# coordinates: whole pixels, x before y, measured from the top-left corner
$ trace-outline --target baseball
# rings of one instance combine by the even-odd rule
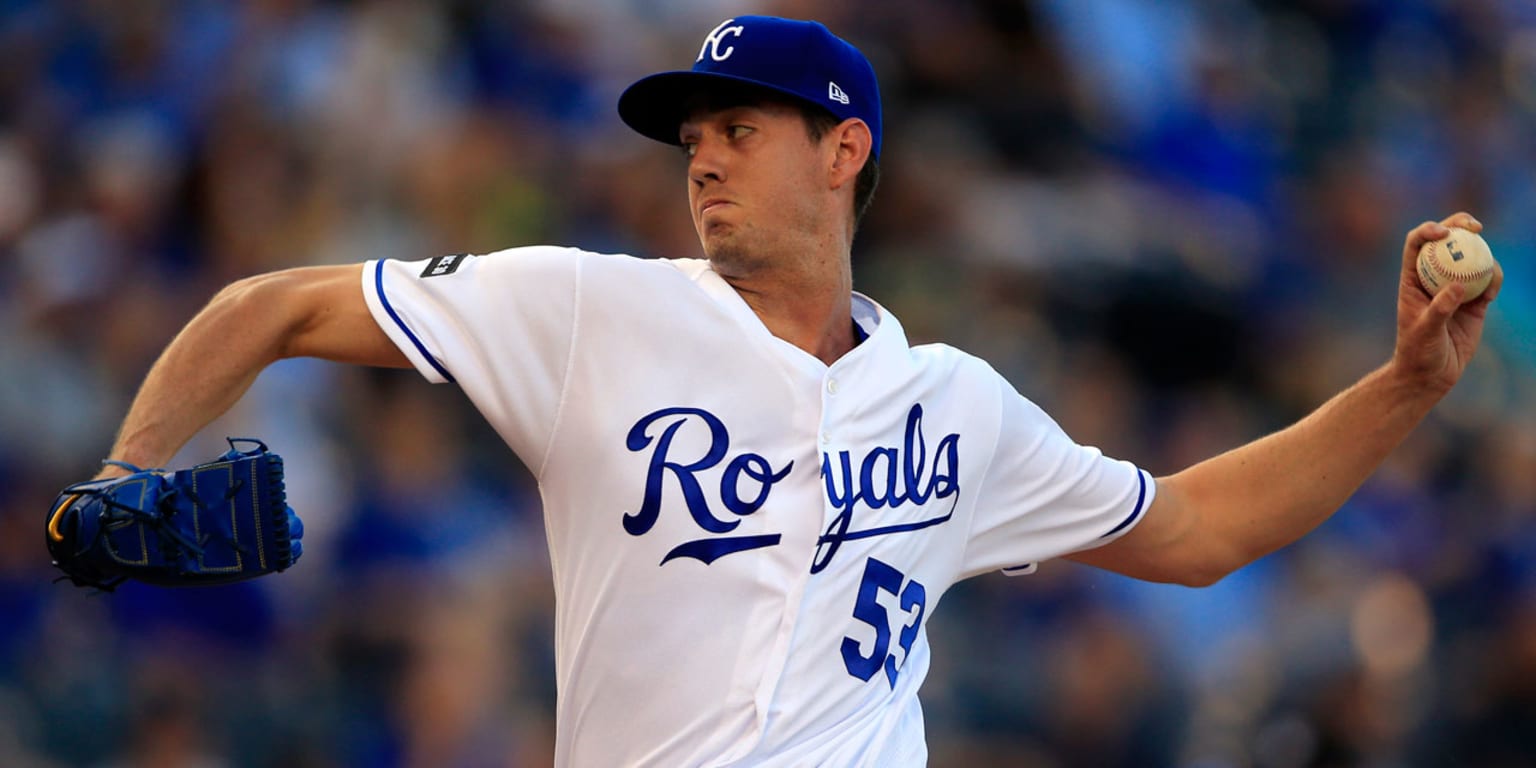
[[[1462,228],[1450,227],[1450,234],[1444,239],[1427,242],[1421,247],[1417,259],[1417,271],[1421,284],[1432,295],[1438,294],[1448,284],[1460,282],[1467,289],[1462,303],[1471,301],[1481,295],[1488,286],[1494,273],[1495,261],[1485,240],[1477,234]]]

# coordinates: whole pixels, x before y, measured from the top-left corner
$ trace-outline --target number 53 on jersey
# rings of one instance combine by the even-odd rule
[[[899,670],[905,663],[918,634],[926,608],[926,588],[916,580],[908,580],[904,574],[893,566],[871,557],[867,561],[852,613],[853,618],[874,628],[873,647],[866,653],[860,640],[847,636],[842,639],[841,651],[848,673],[861,680],[867,681],[883,668],[889,684],[894,689]],[[899,660],[890,647],[893,628],[893,617],[879,599],[881,591],[897,598],[900,612],[894,620],[901,622],[898,639],[901,655]]]

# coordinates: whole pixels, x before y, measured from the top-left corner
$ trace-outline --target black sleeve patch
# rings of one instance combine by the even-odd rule
[[[431,259],[421,274],[422,278],[441,276],[450,274],[456,271],[460,265],[468,259],[470,254],[462,253],[452,255],[438,256]]]

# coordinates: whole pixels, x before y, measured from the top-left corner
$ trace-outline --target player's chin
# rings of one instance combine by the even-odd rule
[[[700,237],[704,252],[709,261],[723,274],[736,274],[749,265],[750,257],[749,251],[739,239],[730,235],[733,233],[718,233],[713,235],[706,233]]]
[[[698,230],[699,239],[704,252],[712,260],[716,259],[718,255],[726,254],[739,249],[734,228],[727,224],[721,223],[705,223],[700,226]]]
[[[714,237],[728,236],[735,228],[735,224],[730,217],[712,211],[702,214],[696,223],[696,230],[700,235],[701,239],[707,239]]]

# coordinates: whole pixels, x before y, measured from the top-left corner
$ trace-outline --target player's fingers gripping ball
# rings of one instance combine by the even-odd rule
[[[1451,283],[1461,283],[1465,288],[1463,303],[1473,301],[1486,290],[1495,272],[1495,261],[1485,240],[1476,233],[1459,227],[1448,227],[1450,234],[1443,239],[1426,242],[1420,249],[1417,258],[1417,271],[1421,285],[1432,295],[1436,295]]]
[[[180,471],[144,470],[121,463],[133,473],[122,477],[77,483],[64,489],[52,505],[46,523],[46,543],[56,565],[73,584],[110,591],[128,578],[161,586],[215,585],[248,579],[288,568],[302,555],[302,523],[286,502],[282,459],[257,440],[230,439],[231,450],[211,461]],[[252,443],[254,447],[241,451],[235,443]]]

